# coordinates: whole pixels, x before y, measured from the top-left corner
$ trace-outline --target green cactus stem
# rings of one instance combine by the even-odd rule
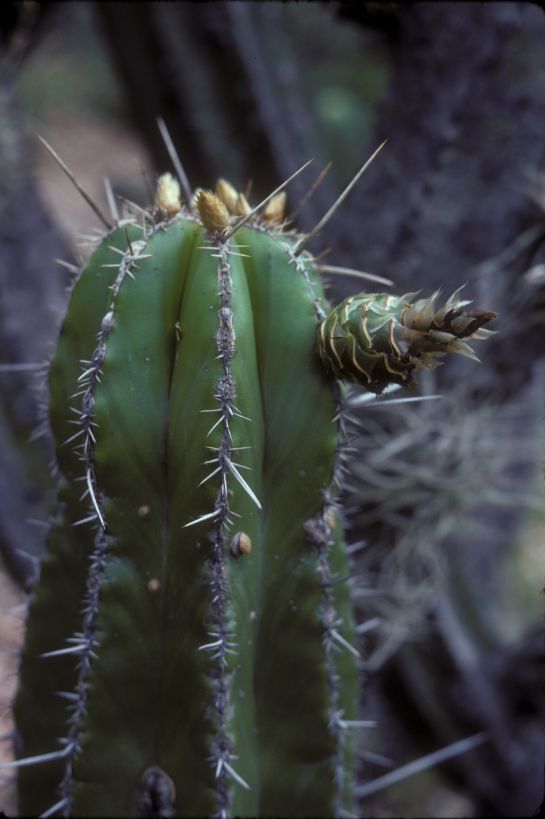
[[[342,456],[341,393],[333,376],[359,381],[372,390],[387,382],[406,382],[412,369],[435,353],[456,350],[488,319],[464,312],[453,302],[431,316],[430,300],[413,304],[383,296],[357,296],[329,313],[319,276],[309,252],[299,252],[301,237],[284,226],[284,194],[271,198],[260,215],[225,181],[215,193],[200,191],[182,208],[177,183],[168,175],[160,179],[154,212],[119,222],[98,245],[74,287],[50,373],[50,418],[57,445],[59,496],[40,579],[30,605],[16,702],[19,808],[21,815],[68,816],[342,815],[354,811],[354,764],[358,714],[358,658],[340,510],[336,499]]]

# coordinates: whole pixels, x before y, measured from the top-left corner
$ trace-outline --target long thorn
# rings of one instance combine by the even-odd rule
[[[40,654],[40,658],[49,658],[66,655],[66,654],[79,653],[85,650],[86,645],[82,643],[65,648]]]
[[[56,696],[71,702],[79,702],[79,696],[76,692],[60,691],[55,692]]]
[[[380,617],[375,617],[356,625],[356,634],[360,635],[368,632],[380,625],[382,621]]]
[[[219,472],[220,472],[222,467],[220,466],[219,466],[215,469],[200,482],[197,486],[199,487],[209,480],[210,479]],[[213,462],[217,462],[217,458],[216,460],[215,458]]]
[[[225,458],[225,462],[228,468],[236,479],[254,502],[259,509],[262,509],[262,506],[260,502],[249,485],[247,483],[234,465],[228,458]]]
[[[73,523],[72,526],[75,527],[89,523],[97,520],[97,516],[93,512],[93,514],[89,516],[79,520]]]
[[[395,762],[389,758],[381,754],[376,753],[368,750],[359,749],[357,753],[358,758],[363,761],[371,763],[382,767],[386,767],[390,768],[394,766]]]
[[[37,134],[38,139],[40,140],[46,149],[52,156],[74,185],[80,194],[92,209],[103,224],[108,230],[112,230],[112,226],[88,194],[84,190],[73,174],[60,157],[41,135]]]
[[[135,256],[133,247],[129,236],[128,230],[127,226],[125,229],[125,235],[127,242],[130,254],[130,260],[131,262],[135,260]]]
[[[130,208],[133,208],[143,215],[144,217],[149,218],[149,213],[145,209],[123,196],[116,193],[116,199],[123,203]]]
[[[367,392],[356,396],[350,396],[348,402],[350,407],[369,403],[376,400],[376,394],[371,392]],[[402,389],[402,386],[398,384],[389,384],[383,391],[381,395],[383,396]]]
[[[231,777],[239,784],[246,789],[250,791],[250,786],[225,760],[223,765]]]
[[[485,731],[451,744],[441,749],[400,767],[359,787],[356,791],[356,795],[361,799],[384,789],[410,776],[414,775],[442,762],[473,749],[487,741],[489,736]]]
[[[305,236],[298,242],[293,251],[294,256],[298,256],[318,233],[322,230],[325,225],[334,214],[362,175],[386,143],[386,139],[375,151],[359,170],[351,181],[332,206],[317,224],[310,233]]]
[[[76,265],[60,259],[56,258],[53,260],[58,264],[67,269],[70,273],[74,274],[78,274],[80,272],[80,268]]]
[[[210,436],[210,435],[218,426],[224,419],[223,414],[215,423],[208,432],[206,437]]]
[[[216,510],[211,513],[205,514],[194,520],[193,520],[186,524],[181,528],[186,528],[190,526],[195,525],[203,521],[214,518],[218,516],[221,510]]]
[[[377,726],[377,722],[373,720],[340,720],[339,725],[344,729],[352,729],[369,728],[373,728]]]
[[[334,629],[331,629],[330,632],[331,636],[341,645],[347,649],[352,654],[357,657],[361,657],[360,652],[353,646],[338,632]]]
[[[436,400],[444,398],[444,395],[438,394],[437,395],[419,396],[386,400],[379,400],[368,403],[366,408],[378,407],[381,408],[404,403],[415,402],[421,402],[431,400]],[[350,406],[357,406],[358,402],[356,401],[351,402]]]
[[[321,183],[331,168],[333,163],[329,162],[320,173],[309,189],[304,195],[295,209],[289,215],[289,220],[293,220],[296,215],[302,208],[314,193]]]
[[[68,798],[65,797],[60,800],[42,813],[40,814],[39,819],[47,819],[52,816],[56,813],[64,808],[68,805]]]
[[[341,275],[359,278],[383,284],[387,286],[393,286],[394,282],[391,280],[375,274],[355,270],[351,268],[328,265],[319,265],[318,268],[319,272],[324,273],[328,273],[336,275]]]
[[[94,488],[92,484],[91,473],[89,469],[86,472],[86,480],[93,506],[96,512],[101,524],[104,531],[106,530],[106,526],[100,509],[95,495]]]
[[[188,204],[190,206],[193,194],[186,174],[169,133],[163,118],[159,116],[157,123],[166,148],[174,167],[179,180],[184,192]]]
[[[39,764],[43,762],[56,760],[64,757],[68,755],[71,749],[71,746],[66,746],[64,749],[53,752],[20,759],[7,763],[0,763],[0,770],[12,768],[16,768]]]
[[[314,160],[310,159],[295,172],[247,214],[232,226],[222,237],[222,241],[225,242],[229,240],[239,228],[255,215],[264,205],[278,193],[281,191],[298,175]]]
[[[106,175],[104,178],[104,184],[107,201],[114,224],[119,224],[119,214],[112,187],[109,179]]]
[[[145,166],[141,158],[137,159],[140,169],[140,171],[148,197],[148,202],[151,204],[154,198],[154,194],[153,187],[150,180],[149,175]]]

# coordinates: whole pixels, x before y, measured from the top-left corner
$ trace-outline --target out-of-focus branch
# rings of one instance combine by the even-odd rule
[[[42,550],[44,533],[28,523],[27,519],[44,516],[44,490],[48,483],[48,447],[28,440],[41,422],[38,373],[36,366],[48,358],[59,320],[59,308],[65,301],[66,277],[53,262],[56,257],[66,258],[69,254],[41,200],[31,174],[28,150],[29,135],[25,134],[24,119],[13,96],[10,73],[6,70],[0,83],[0,118],[3,124],[0,133],[0,433],[1,440],[0,476],[2,512],[0,516],[0,545],[6,564],[21,583],[28,587],[36,571],[34,557]]]

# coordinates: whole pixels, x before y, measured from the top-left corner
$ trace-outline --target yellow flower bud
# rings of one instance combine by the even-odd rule
[[[181,211],[180,186],[177,180],[168,172],[159,177],[156,193],[156,206],[168,216],[172,216]]]
[[[286,204],[287,200],[286,193],[282,191],[270,199],[263,211],[263,218],[271,224],[280,224],[284,219]]]
[[[225,229],[229,224],[230,219],[228,210],[226,206],[213,191],[201,190],[195,197],[197,208],[204,226],[210,231],[219,231]]]
[[[236,190],[227,180],[220,178],[216,184],[216,194],[226,206],[231,214],[235,214],[238,194]]]

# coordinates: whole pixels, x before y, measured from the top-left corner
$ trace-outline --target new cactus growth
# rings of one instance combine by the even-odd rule
[[[57,446],[59,500],[38,585],[31,602],[15,707],[20,814],[65,816],[344,815],[354,810],[353,778],[358,712],[358,655],[337,493],[341,483],[342,393],[335,379],[349,379],[377,392],[390,382],[408,383],[413,369],[433,363],[436,353],[469,351],[462,339],[479,336],[491,313],[468,313],[454,295],[440,311],[431,301],[360,294],[329,312],[316,265],[301,236],[284,223],[285,195],[281,191],[256,213],[230,184],[221,180],[215,193],[200,190],[182,207],[178,183],[167,174],[159,180],[154,210],[119,221],[99,244],[75,284],[50,373],[50,419]]]

